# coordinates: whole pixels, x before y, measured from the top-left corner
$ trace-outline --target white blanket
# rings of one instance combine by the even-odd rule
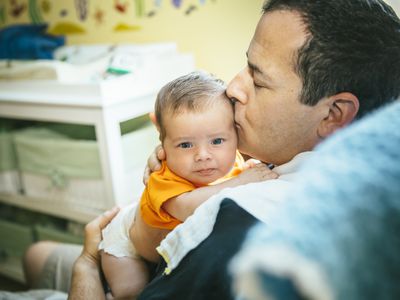
[[[157,250],[167,263],[167,266],[164,272],[168,274],[175,269],[188,252],[196,247],[209,236],[212,231],[222,200],[226,198],[230,198],[249,213],[258,219],[263,222],[267,222],[269,217],[276,208],[283,195],[290,192],[293,180],[301,164],[306,160],[308,160],[312,152],[303,152],[294,157],[291,161],[283,165],[274,168],[274,171],[280,175],[278,179],[264,181],[264,182],[251,183],[233,188],[227,188],[212,197],[197,208],[193,215],[189,217],[186,221],[175,228],[161,243]]]

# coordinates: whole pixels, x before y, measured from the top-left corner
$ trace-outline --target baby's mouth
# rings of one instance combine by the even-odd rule
[[[203,176],[209,176],[213,174],[214,174],[214,173],[216,169],[214,168],[207,168],[205,169],[201,169],[197,171],[196,172]]]

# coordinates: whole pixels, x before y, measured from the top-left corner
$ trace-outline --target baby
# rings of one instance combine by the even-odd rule
[[[211,196],[225,188],[278,177],[268,167],[260,163],[247,167],[237,149],[237,137],[235,129],[233,108],[232,104],[225,94],[225,86],[222,81],[202,72],[194,72],[174,80],[163,87],[158,94],[155,106],[155,121],[166,156],[159,171],[152,173],[140,201],[139,208],[134,204],[122,209],[118,215],[103,232],[103,240],[100,246],[102,259],[102,268],[111,292],[107,298],[121,298],[134,299],[141,291],[149,280],[148,262],[157,262],[159,258],[156,248],[164,237],[173,229],[191,215],[195,209]]]

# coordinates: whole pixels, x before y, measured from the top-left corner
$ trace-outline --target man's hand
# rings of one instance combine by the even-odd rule
[[[166,155],[162,145],[158,145],[149,157],[144,172],[143,179],[143,183],[146,185],[149,179],[151,173],[160,169],[161,167],[161,161],[165,159]]]
[[[99,264],[100,256],[98,250],[98,246],[102,238],[102,230],[107,226],[120,210],[118,207],[115,207],[105,212],[90,222],[85,226],[85,238],[83,250],[81,256],[82,256],[96,264]]]
[[[98,246],[102,238],[102,230],[116,215],[119,211],[119,207],[114,207],[114,208],[102,214],[87,224],[85,228],[85,238],[83,250],[81,254],[77,259],[74,264],[72,276],[71,286],[68,297],[69,300],[82,300],[91,299],[102,300],[107,298],[104,292],[100,276],[100,255],[98,250]]]

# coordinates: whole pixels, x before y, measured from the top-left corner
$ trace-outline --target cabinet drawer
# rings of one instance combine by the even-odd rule
[[[34,241],[32,229],[29,226],[23,225],[0,219],[0,248],[3,255],[10,256],[22,256],[25,251],[30,244]]]

